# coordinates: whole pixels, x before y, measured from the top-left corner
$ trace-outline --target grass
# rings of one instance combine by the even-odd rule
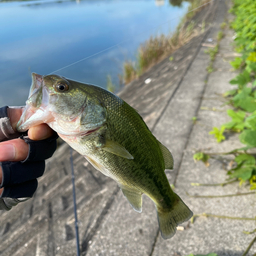
[[[227,28],[227,24],[228,23],[224,22],[222,24],[221,22],[220,28],[223,30]]]
[[[220,26],[221,30],[218,32],[217,37],[217,43],[215,47],[211,48],[204,52],[208,54],[209,54],[210,58],[210,62],[206,69],[208,73],[212,73],[214,70],[213,64],[216,56],[218,54],[219,50],[219,46],[220,42],[223,38],[224,37],[224,33],[223,31],[226,27],[226,23],[222,23]]]
[[[220,41],[222,38],[223,40],[224,34],[222,30],[220,32],[219,30],[217,37],[217,41]]]
[[[185,17],[185,19],[188,19],[186,20],[193,18],[195,14],[202,10],[209,1],[210,0],[194,0],[189,2],[191,2],[191,4],[188,9],[188,11]]]
[[[112,80],[111,75],[107,75],[107,90],[113,93],[115,92],[116,87],[113,83]]]
[[[201,28],[191,19],[200,11],[201,11],[210,0],[192,0],[191,5],[188,12],[182,20],[177,29],[175,33],[167,35],[153,36],[149,38],[146,42],[139,47],[137,55],[137,59],[135,63],[128,61],[125,62],[123,68],[123,78],[125,85],[141,75],[147,70],[154,65],[159,62],[179,48],[188,42],[194,37],[205,31],[205,23],[200,24]]]
[[[209,54],[210,58],[210,62],[206,69],[208,73],[212,73],[214,71],[213,64],[216,56],[219,50],[219,39],[218,42],[214,48],[211,48],[204,52],[208,54]]]
[[[217,54],[219,50],[219,44],[215,44],[217,45],[213,48],[211,48],[204,52],[208,54],[209,54],[211,62],[212,61],[214,61]]]

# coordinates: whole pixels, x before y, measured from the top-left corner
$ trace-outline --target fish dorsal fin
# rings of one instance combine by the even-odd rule
[[[116,155],[125,158],[130,159],[134,159],[134,157],[122,146],[118,143],[110,140],[106,140],[105,144],[101,149]]]
[[[173,169],[173,166],[174,162],[173,157],[170,151],[163,145],[158,141],[158,143],[162,152],[164,160],[165,165],[165,169]]]
[[[140,191],[130,188],[126,187],[122,185],[119,185],[124,195],[128,201],[135,211],[139,212],[140,214],[142,211],[142,193]]]

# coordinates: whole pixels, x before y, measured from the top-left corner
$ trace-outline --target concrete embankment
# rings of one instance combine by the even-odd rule
[[[239,188],[238,184],[233,184],[223,187],[191,187],[191,182],[212,183],[224,182],[226,174],[219,159],[211,160],[208,169],[201,163],[193,163],[193,152],[198,149],[208,149],[214,151],[227,151],[234,148],[238,141],[235,136],[219,145],[207,134],[214,127],[228,121],[222,101],[218,94],[230,89],[229,80],[235,76],[231,70],[228,62],[233,55],[232,48],[232,31],[227,29],[214,63],[215,72],[208,74],[206,68],[211,60],[206,52],[209,38],[216,39],[221,23],[229,16],[228,11],[231,0],[215,0],[202,11],[210,27],[203,33],[173,54],[173,61],[166,59],[151,69],[140,78],[124,88],[120,95],[141,114],[156,137],[173,152],[175,163],[174,170],[166,172],[170,182],[175,185],[175,190],[196,215],[205,212],[213,214],[248,217],[255,216],[256,203],[255,196],[210,199],[189,197],[186,193],[202,195],[213,194],[224,195],[243,191],[246,188]],[[200,254],[215,252],[220,256],[229,255],[241,255],[254,236],[243,234],[243,230],[249,231],[255,228],[255,222],[201,217],[196,218],[194,223],[186,222],[171,240],[163,240],[159,234],[156,212],[153,204],[147,197],[143,196],[143,211],[140,215],[134,211],[122,194],[116,183],[91,167],[82,156],[74,152],[74,167],[75,171],[81,255],[100,256],[120,255],[154,256]],[[65,143],[56,152],[53,158],[48,161],[44,176],[40,179],[39,186],[35,196],[29,201],[19,205],[10,211],[1,214],[0,223],[2,230],[0,234],[1,240],[0,255],[17,256],[28,255],[47,256],[58,255],[65,256],[76,255],[76,249],[69,153],[69,148]],[[199,121],[194,124],[192,119],[195,115]],[[151,82],[146,85],[145,80],[149,78]],[[210,111],[213,107],[222,111]],[[256,252],[255,244],[250,252]]]

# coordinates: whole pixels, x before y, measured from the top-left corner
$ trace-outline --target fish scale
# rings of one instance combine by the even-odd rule
[[[117,96],[99,87],[74,81],[55,75],[41,76],[33,73],[30,94],[23,113],[17,127],[18,131],[24,131],[35,125],[46,123],[53,129],[73,148],[86,158],[95,168],[116,181],[125,196],[133,208],[138,212],[142,212],[142,194],[145,194],[155,203],[160,230],[163,238],[167,239],[175,234],[177,225],[187,220],[192,216],[192,212],[171,188],[164,171],[173,168],[173,158],[169,150],[158,141],[150,131],[138,112]]]

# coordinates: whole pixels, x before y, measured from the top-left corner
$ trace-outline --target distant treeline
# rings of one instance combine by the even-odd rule
[[[183,2],[192,2],[195,0],[169,0],[169,2],[172,6],[176,6],[180,7],[181,6]]]
[[[169,0],[169,3],[173,6],[179,6],[179,8],[182,4],[182,2],[193,2],[193,0]],[[17,1],[21,2],[24,1],[31,1],[29,0],[0,0],[0,2],[8,2]]]

